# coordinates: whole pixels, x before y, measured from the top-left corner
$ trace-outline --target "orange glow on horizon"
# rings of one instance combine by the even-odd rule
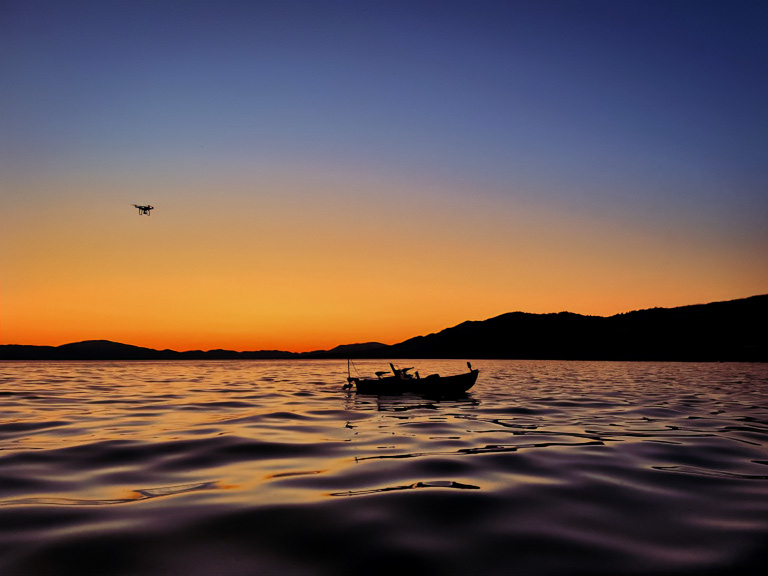
[[[468,196],[457,191],[399,188],[395,197],[384,182],[373,181],[363,196],[342,180],[312,187],[299,181],[267,181],[258,203],[248,193],[248,184],[233,182],[236,200],[231,205],[214,202],[206,192],[212,184],[186,182],[152,195],[153,216],[138,216],[130,204],[115,206],[99,197],[97,190],[75,191],[77,181],[56,183],[80,199],[76,204],[29,204],[38,216],[32,224],[9,221],[1,230],[0,344],[56,345],[89,339],[106,339],[150,348],[308,351],[367,341],[391,344],[451,327],[466,320],[482,320],[508,312],[553,313],[563,311],[606,316],[635,309],[678,306],[744,297],[767,292],[768,272],[731,257],[745,248],[700,236],[693,244],[694,229],[645,227],[619,214],[578,214],[550,204],[500,205],[495,197]]]

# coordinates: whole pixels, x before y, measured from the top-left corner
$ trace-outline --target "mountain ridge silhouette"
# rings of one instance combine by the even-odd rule
[[[768,294],[739,299],[669,308],[651,308],[607,316],[590,316],[567,312],[537,314],[516,311],[479,321],[469,320],[435,333],[415,337],[390,345],[374,342],[340,345],[331,349],[300,353],[276,350],[239,351],[223,350],[192,350],[180,352],[168,349],[159,350],[104,340],[90,340],[55,346],[0,345],[0,360],[151,360],[369,358],[415,358],[601,360],[723,361],[768,361]]]

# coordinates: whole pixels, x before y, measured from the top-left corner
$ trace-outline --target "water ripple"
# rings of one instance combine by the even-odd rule
[[[370,570],[417,570],[425,574],[628,575],[706,575],[759,573],[768,561],[768,367],[757,364],[728,364],[474,361],[482,373],[477,385],[464,398],[438,399],[417,396],[365,397],[341,390],[347,366],[330,361],[135,362],[0,363],[0,574],[7,576],[94,574],[128,576],[281,574],[354,575]],[[464,363],[438,360],[420,363],[421,373],[461,371]],[[387,363],[361,360],[357,368],[370,374]]]
[[[376,494],[393,491],[412,490],[426,488],[445,488],[463,490],[471,490],[480,489],[479,486],[464,484],[453,481],[420,481],[412,484],[401,486],[393,486],[362,490],[352,490],[344,492],[335,492],[328,495],[337,497],[342,495],[343,497]]]
[[[143,489],[137,489],[131,492],[127,497],[118,499],[81,499],[44,497],[34,498],[22,498],[0,502],[0,506],[31,505],[74,506],[100,506],[131,503],[147,499],[170,496],[203,490],[215,489],[219,487],[217,482],[198,483]]]

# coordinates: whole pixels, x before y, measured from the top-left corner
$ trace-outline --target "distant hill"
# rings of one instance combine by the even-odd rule
[[[209,359],[213,360],[228,359],[281,359],[301,357],[300,354],[281,351],[264,351],[242,352],[226,350],[214,350],[206,351],[196,350],[180,352],[172,350],[158,350],[119,343],[106,340],[91,340],[81,342],[66,344],[57,347],[45,346],[11,345],[0,345],[0,360],[164,360]]]
[[[151,349],[113,342],[106,340],[92,340],[67,344],[58,347],[55,349],[65,357],[76,358],[86,358],[101,357],[108,358],[112,357],[124,359],[141,359],[151,357],[161,358],[164,352]]]
[[[130,360],[135,359],[160,359],[164,358],[164,352],[156,350],[118,343],[105,340],[92,340],[88,341],[67,344],[56,347],[48,346],[6,345],[0,346],[0,359],[27,360],[89,360],[112,359]]]
[[[435,334],[413,338],[387,348],[387,355],[394,358],[494,358],[612,360],[751,361],[768,361],[768,294],[737,300],[667,309],[659,308],[631,312],[608,317],[586,316],[565,312],[554,314],[533,314],[513,312],[483,321],[463,323]]]
[[[381,353],[391,348],[390,346],[376,342],[369,342],[366,343],[343,345],[338,346],[326,352],[324,351],[319,351],[318,354],[331,354],[346,357],[350,355],[353,357],[364,357],[368,355]]]
[[[94,340],[55,346],[0,345],[0,360],[139,360],[361,358],[562,359],[597,360],[768,361],[768,294],[742,299],[681,307],[640,310],[608,317],[588,316],[565,312],[551,314],[509,313],[482,321],[468,321],[436,333],[417,337],[392,345],[373,342],[338,346],[330,350],[299,353],[272,350],[243,352],[225,350],[191,351],[156,350],[103,340]]]

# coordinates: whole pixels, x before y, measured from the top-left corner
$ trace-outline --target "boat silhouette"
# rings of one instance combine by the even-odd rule
[[[467,361],[468,372],[460,374],[445,376],[437,374],[432,374],[422,378],[418,372],[410,373],[413,368],[397,368],[390,362],[391,373],[384,371],[375,372],[377,378],[352,377],[349,371],[349,360],[348,362],[348,378],[344,389],[351,389],[353,385],[358,394],[384,395],[410,393],[445,396],[463,394],[473,387],[478,377],[479,370],[472,368],[471,363]]]

